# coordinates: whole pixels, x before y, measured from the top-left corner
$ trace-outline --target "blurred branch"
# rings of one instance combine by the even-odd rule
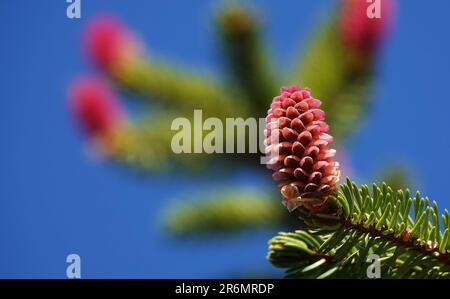
[[[199,233],[234,232],[244,229],[251,228],[259,228],[278,225],[283,221],[283,210],[280,205],[273,201],[264,190],[260,191],[256,191],[245,189],[231,189],[213,190],[207,193],[194,198],[180,199],[169,208],[166,213],[164,219],[165,225],[172,234],[180,235]]]
[[[362,116],[369,106],[370,92],[373,83],[372,72],[373,67],[370,62],[362,68],[356,66],[349,55],[348,51],[344,46],[338,34],[338,19],[335,15],[331,20],[325,23],[306,50],[305,55],[296,69],[291,81],[313,89],[317,92],[317,96],[322,102],[322,106],[325,111],[330,111],[327,118],[331,128],[331,134],[342,142],[356,127],[355,124]]]
[[[278,85],[273,74],[269,55],[266,53],[267,45],[262,42],[262,30],[260,22],[255,12],[243,6],[236,4],[222,8],[219,12],[217,22],[218,31],[224,60],[224,64],[233,82],[243,93],[253,108],[254,113],[258,115],[264,113],[267,105],[277,90]]]
[[[408,188],[406,186],[411,186],[414,182],[411,171],[407,165],[397,163],[393,163],[388,166],[385,166],[376,177],[380,178],[380,181],[384,181],[395,190]]]
[[[199,75],[186,69],[176,68],[160,62],[139,60],[138,62],[122,66],[119,71],[114,72],[116,78],[121,85],[129,91],[141,95],[145,99],[158,102],[175,110],[191,113],[195,109],[202,109],[205,118],[210,117],[218,117],[222,119],[226,117],[235,117],[239,116],[246,117],[249,113],[249,109],[245,102],[240,101],[242,97],[237,90],[231,90],[222,85],[216,80],[210,77]]]
[[[136,122],[129,122],[116,131],[108,147],[110,156],[121,163],[143,171],[164,171],[173,170],[181,164],[184,168],[192,170],[205,168],[209,160],[218,157],[204,153],[198,154],[175,154],[171,147],[172,138],[176,132],[171,130],[171,124],[173,119],[177,117],[173,112],[168,112],[164,113],[158,113],[153,117],[140,120]],[[191,137],[191,147],[194,147],[194,143],[197,139]]]

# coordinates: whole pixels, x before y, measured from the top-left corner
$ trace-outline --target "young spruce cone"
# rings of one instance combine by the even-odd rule
[[[361,59],[366,59],[372,57],[381,45],[389,30],[395,16],[395,1],[391,0],[384,0],[380,2],[380,18],[369,18],[368,13],[370,3],[363,0],[342,0],[342,6],[339,17],[339,30],[342,39],[347,48],[351,51],[353,55],[359,55]]]
[[[325,112],[317,108],[322,104],[319,100],[313,98],[308,88],[292,87],[281,87],[281,95],[274,98],[268,111],[266,131],[266,154],[271,156],[267,167],[275,171],[273,175],[274,180],[279,181],[278,185],[284,198],[283,203],[290,211],[303,206],[313,214],[320,213],[333,213],[333,207],[326,200],[328,195],[332,194],[336,189],[336,184],[339,179],[340,173],[338,169],[339,163],[333,160],[336,151],[327,146],[334,139],[326,133],[330,127],[324,122]]]

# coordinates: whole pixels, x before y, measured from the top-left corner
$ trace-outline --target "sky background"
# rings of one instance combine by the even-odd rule
[[[138,278],[163,278],[226,277],[248,271],[279,273],[266,260],[267,242],[277,231],[261,231],[208,239],[198,237],[180,241],[171,239],[162,232],[160,215],[171,199],[183,194],[189,194],[204,186],[221,186],[229,184],[256,185],[266,180],[246,169],[221,177],[196,180],[180,174],[139,178],[112,165],[98,163],[87,154],[85,141],[74,125],[67,108],[66,87],[75,76],[96,72],[82,54],[80,44],[81,30],[92,15],[106,10],[117,14],[144,39],[151,52],[176,62],[213,71],[219,68],[214,40],[213,13],[219,1],[82,0],[82,20],[67,19],[65,0],[2,0],[0,4],[0,263],[0,278],[65,278],[66,256],[71,253],[80,254],[82,263],[82,277],[99,278],[117,277]],[[444,207],[450,207],[450,190],[448,186],[450,160],[445,155],[450,152],[449,82],[450,22],[448,15],[450,2],[445,0],[423,1],[399,0],[395,27],[382,54],[373,108],[349,143],[348,152],[360,180],[368,180],[387,163],[404,163],[409,165],[415,179],[414,186]],[[299,1],[268,1],[253,1],[264,17],[268,38],[280,69],[289,68],[289,62],[297,55],[300,44],[311,34],[333,0]]]

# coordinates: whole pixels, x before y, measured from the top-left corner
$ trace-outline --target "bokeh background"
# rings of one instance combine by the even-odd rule
[[[277,232],[277,228],[211,236],[190,236],[182,239],[172,238],[162,229],[161,216],[172,198],[206,188],[231,185],[252,186],[269,183],[260,171],[245,167],[233,172],[194,178],[183,173],[157,174],[141,177],[109,163],[99,163],[74,124],[67,107],[67,87],[75,75],[90,71],[95,72],[82,54],[80,43],[82,29],[90,17],[105,10],[117,14],[131,27],[135,29],[152,51],[178,62],[213,71],[219,68],[211,19],[219,1],[108,1],[104,0],[82,1],[82,19],[70,19],[66,17],[67,2],[63,1],[0,1],[0,65],[2,70],[0,79],[0,278],[65,278],[66,256],[71,253],[80,254],[82,264],[82,278],[188,278],[235,277],[262,275],[276,276],[282,272],[275,269],[266,261],[267,241]],[[399,0],[395,24],[378,61],[376,88],[371,96],[375,101],[356,134],[352,135],[346,148],[359,182],[369,182],[384,164],[406,165],[413,178],[412,189],[419,189],[442,207],[450,207],[450,190],[447,185],[449,161],[445,155],[450,149],[450,139],[447,131],[450,126],[448,94],[450,39],[448,14],[450,2],[442,0],[409,2]],[[307,40],[321,19],[332,8],[333,0],[307,1],[267,1],[251,1],[263,17],[272,52],[280,69],[288,68],[301,43]]]

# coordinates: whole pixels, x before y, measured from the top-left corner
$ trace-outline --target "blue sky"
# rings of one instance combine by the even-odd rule
[[[82,258],[82,277],[221,277],[229,273],[236,273],[244,263],[255,269],[272,270],[265,258],[267,241],[276,231],[266,231],[209,240],[198,238],[181,242],[169,239],[161,232],[159,215],[173,196],[192,193],[202,186],[257,183],[264,180],[253,176],[252,170],[245,170],[216,179],[193,180],[181,175],[138,178],[113,166],[97,163],[87,156],[85,143],[73,124],[66,107],[66,88],[71,79],[80,74],[95,72],[80,53],[80,32],[89,17],[103,10],[115,12],[137,31],[153,53],[184,64],[214,70],[218,69],[212,17],[217,1],[159,1],[133,0],[126,1],[82,0],[82,20],[67,20],[65,1],[44,0],[40,1],[8,0],[0,2],[0,67],[0,227],[0,277],[65,277],[65,258],[70,253],[78,253]],[[438,201],[441,207],[450,207],[450,193],[447,170],[450,160],[445,156],[450,150],[450,118],[446,115],[450,108],[448,89],[450,64],[449,1],[399,1],[397,22],[382,56],[373,108],[349,143],[349,152],[354,166],[361,178],[369,178],[386,163],[399,162],[407,163],[414,170],[415,184],[423,193]],[[265,17],[267,35],[278,63],[283,67],[296,55],[300,42],[305,40],[332,1],[266,1],[253,1]],[[176,178],[178,188],[169,188]]]

